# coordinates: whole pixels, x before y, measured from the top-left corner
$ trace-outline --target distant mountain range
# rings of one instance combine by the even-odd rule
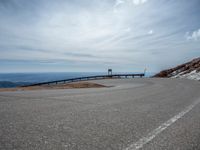
[[[67,79],[77,77],[86,76],[95,75],[98,73],[94,73],[90,72],[91,73],[85,72],[61,72],[55,73],[48,72],[46,73],[0,73],[0,88],[11,88],[20,86],[33,84],[36,83],[51,81]],[[97,74],[101,74],[103,73],[99,73]]]
[[[16,82],[4,81],[0,81],[0,88],[11,88],[25,85],[29,85],[31,83],[27,82]]]
[[[170,69],[164,70],[159,73],[155,75],[154,76],[154,77],[171,78],[185,78],[189,79],[198,80],[200,81],[200,57],[195,59],[194,59],[191,61],[178,66]]]

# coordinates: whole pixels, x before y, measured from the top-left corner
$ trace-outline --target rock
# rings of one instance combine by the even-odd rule
[[[186,78],[193,79],[193,77],[198,80],[200,75],[200,57],[195,59],[194,59],[191,61],[186,63],[170,69],[164,70],[157,74],[152,77],[168,78],[170,77],[175,78]]]

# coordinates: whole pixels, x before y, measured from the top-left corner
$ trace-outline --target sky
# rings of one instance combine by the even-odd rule
[[[110,68],[117,72],[142,72],[146,67],[148,72],[155,72],[175,66],[200,56],[200,0],[0,0],[0,72],[95,72],[103,72]]]

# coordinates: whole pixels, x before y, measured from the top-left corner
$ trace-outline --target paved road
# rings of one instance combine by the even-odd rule
[[[130,150],[134,149],[155,150],[200,150],[200,83],[195,81],[176,79],[114,79],[112,80],[106,80],[92,81],[98,83],[105,84],[112,87],[108,88],[90,89],[56,90],[5,92],[0,92],[0,149],[35,150],[43,149],[54,150],[109,150]]]

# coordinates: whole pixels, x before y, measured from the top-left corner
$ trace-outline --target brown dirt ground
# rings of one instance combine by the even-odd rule
[[[9,91],[24,91],[37,90],[58,89],[69,89],[84,88],[99,88],[106,87],[106,86],[90,82],[79,82],[75,83],[61,84],[48,85],[36,86],[23,87],[9,88],[0,88],[0,92]]]

